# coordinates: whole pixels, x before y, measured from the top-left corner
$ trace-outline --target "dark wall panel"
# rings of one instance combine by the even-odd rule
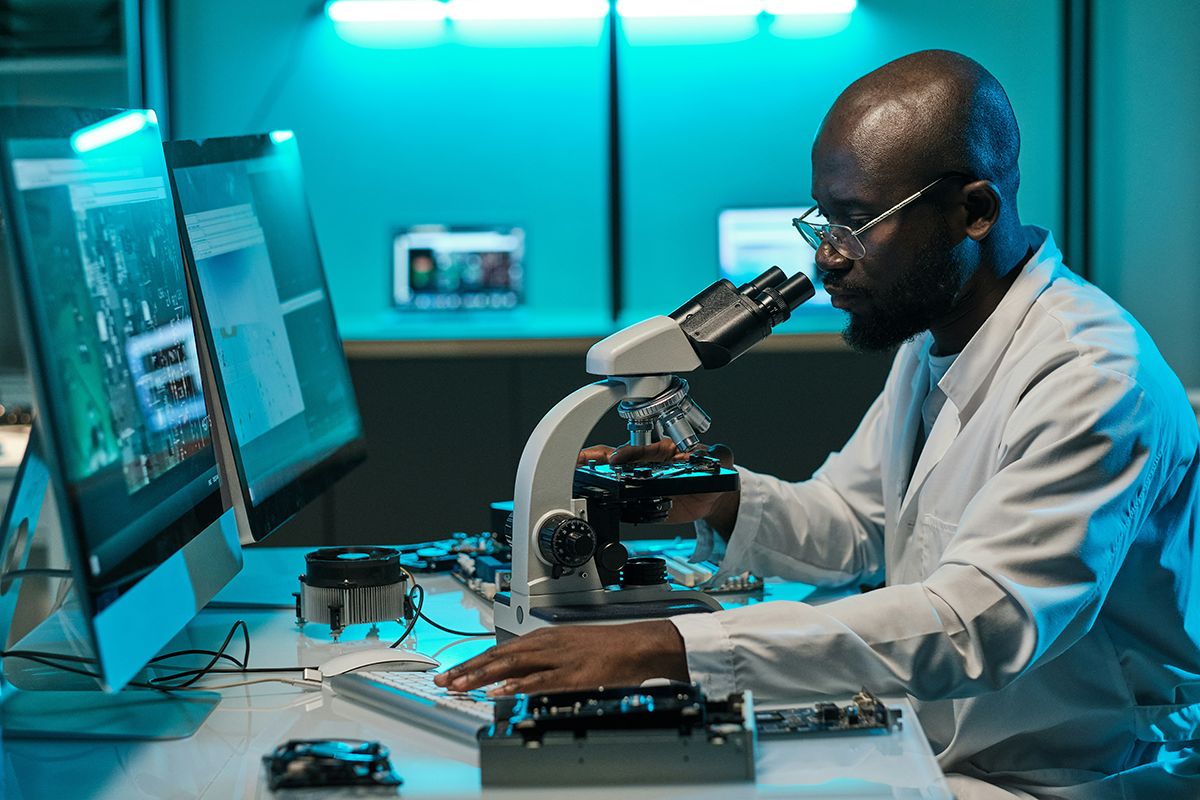
[[[563,397],[591,380],[580,356],[438,359],[356,359],[350,363],[369,446],[368,461],[267,540],[267,545],[312,546],[409,543],[445,537],[455,531],[480,532],[486,528],[488,503],[512,497],[514,476],[525,441],[542,416]],[[689,374],[693,397],[715,420],[706,441],[729,444],[741,464],[795,480],[808,477],[830,451],[842,446],[882,386],[891,358],[840,352],[749,354],[722,370]],[[597,427],[588,441],[619,443],[626,433],[614,410]],[[653,526],[625,534],[642,538],[691,534],[690,526]]]

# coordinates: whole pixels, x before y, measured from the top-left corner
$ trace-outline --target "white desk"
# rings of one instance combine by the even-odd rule
[[[307,692],[278,683],[223,690],[224,699],[194,738],[163,742],[3,742],[3,796],[15,800],[46,800],[50,798],[301,798],[363,795],[352,790],[290,790],[271,795],[260,758],[288,739],[345,737],[378,740],[390,747],[393,766],[405,781],[399,795],[405,798],[551,798],[565,795],[582,798],[746,798],[755,797],[952,799],[911,706],[902,698],[891,703],[903,707],[903,729],[898,733],[759,742],[756,785],[736,784],[549,790],[481,790],[477,750],[375,713],[336,696],[329,691]],[[348,627],[339,645],[330,641],[326,626],[311,624],[301,631],[291,610],[206,609],[169,649],[187,646],[215,649],[236,619],[245,619],[252,637],[251,667],[316,665],[347,648],[372,644],[363,640],[370,626]],[[247,550],[245,571],[216,600],[290,603],[304,565],[302,548]],[[450,577],[419,577],[427,591],[424,613],[437,622],[463,631],[491,627],[491,609]],[[491,644],[490,639],[458,639],[419,621],[410,645],[450,666],[476,654]],[[394,641],[400,626],[390,622],[379,626],[382,642]],[[768,587],[768,593],[787,594],[785,587]]]

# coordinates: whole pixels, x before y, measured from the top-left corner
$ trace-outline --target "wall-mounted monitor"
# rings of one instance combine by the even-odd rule
[[[523,305],[525,235],[522,228],[507,226],[452,227],[443,225],[420,225],[396,231],[393,241],[393,303],[395,308],[406,311],[431,312],[511,312]]]

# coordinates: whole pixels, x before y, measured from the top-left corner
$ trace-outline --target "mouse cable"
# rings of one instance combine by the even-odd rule
[[[422,619],[434,627],[447,633],[454,635],[466,637],[485,637],[494,635],[494,632],[484,631],[470,632],[457,630],[441,625],[422,613],[422,608],[425,594],[424,589],[417,581],[414,576],[406,567],[400,566],[401,571],[406,575],[413,588],[409,590],[408,596],[411,602],[412,595],[416,590],[420,589],[420,602],[416,604],[416,609],[413,622],[408,625],[399,639],[389,647],[396,648],[409,634],[417,619]]]
[[[420,612],[419,617],[437,629],[454,635],[466,637],[489,637],[494,635],[494,632],[486,631],[469,632],[456,630],[442,625],[432,620],[427,616]]]

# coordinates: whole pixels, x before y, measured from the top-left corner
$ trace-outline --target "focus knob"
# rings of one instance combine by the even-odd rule
[[[593,528],[584,520],[566,515],[556,515],[548,520],[539,532],[538,543],[541,554],[549,563],[565,567],[572,568],[581,566],[589,561],[595,552],[597,541]]]

